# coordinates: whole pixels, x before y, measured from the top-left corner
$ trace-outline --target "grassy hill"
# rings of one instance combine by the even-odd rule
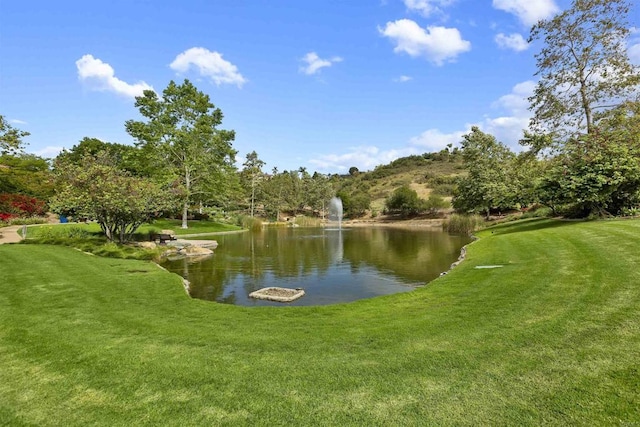
[[[437,153],[428,153],[400,158],[386,165],[377,166],[374,170],[355,174],[344,178],[342,185],[349,190],[358,190],[367,192],[371,199],[371,211],[379,213],[383,211],[385,200],[397,188],[406,185],[415,190],[420,198],[427,199],[432,192],[438,194],[449,200],[452,195],[455,178],[466,173],[463,166],[461,156],[457,150],[452,155],[445,151]]]

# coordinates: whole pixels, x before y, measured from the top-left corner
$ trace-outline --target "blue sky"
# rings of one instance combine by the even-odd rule
[[[148,0],[74,1],[4,1],[0,15],[0,113],[21,129],[32,132],[26,140],[29,152],[51,157],[87,136],[111,142],[133,144],[123,125],[127,119],[141,119],[133,101],[146,87],[161,93],[170,80],[189,79],[224,112],[223,129],[235,129],[239,165],[253,149],[266,164],[265,171],[277,166],[280,171],[306,167],[309,171],[344,172],[353,165],[364,171],[402,156],[440,150],[448,143],[455,143],[475,124],[515,149],[529,119],[526,100],[535,85],[535,54],[540,46],[526,44],[530,26],[538,19],[550,17],[570,4],[567,0],[196,0],[172,1]],[[633,62],[640,64],[640,31],[635,29],[627,45]],[[640,27],[640,12],[637,8],[630,13],[633,27]]]

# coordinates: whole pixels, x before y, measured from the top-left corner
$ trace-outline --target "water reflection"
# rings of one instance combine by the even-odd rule
[[[299,287],[305,289],[306,296],[286,305],[319,305],[350,301],[382,295],[408,291],[435,278],[456,260],[463,245],[469,242],[467,237],[453,236],[438,231],[379,228],[357,228],[337,230],[297,228],[267,228],[263,232],[222,235],[217,237],[219,245],[212,257],[197,263],[187,259],[164,262],[164,267],[185,277],[191,284],[191,295],[195,298],[248,306],[271,305],[283,305],[275,302],[250,299],[248,294],[266,286]]]

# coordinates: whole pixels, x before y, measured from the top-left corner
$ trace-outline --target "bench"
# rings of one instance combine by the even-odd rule
[[[165,245],[167,241],[172,241],[177,239],[174,235],[163,233],[158,233],[156,234],[151,234],[150,236],[150,240],[156,242],[154,241],[158,241],[160,245]]]

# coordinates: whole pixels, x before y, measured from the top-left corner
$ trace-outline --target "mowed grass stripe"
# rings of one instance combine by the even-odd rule
[[[495,227],[481,233],[481,239],[469,246],[467,259],[447,275],[416,291],[336,306],[320,307],[244,308],[188,299],[179,278],[145,262],[96,258],[66,248],[29,245],[0,246],[0,303],[0,375],[0,421],[46,425],[124,424],[203,425],[471,425],[610,424],[639,422],[640,294],[637,247],[640,242],[640,221],[574,223],[537,220]],[[502,264],[502,268],[476,270],[474,266]]]

